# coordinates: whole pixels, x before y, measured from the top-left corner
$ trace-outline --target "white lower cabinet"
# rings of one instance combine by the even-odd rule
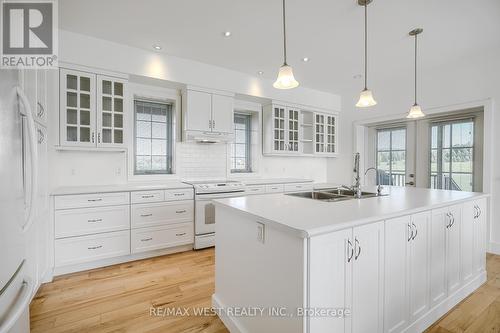
[[[428,233],[431,216],[430,211],[417,214],[386,220],[385,225],[385,277],[384,332],[399,332],[404,328],[424,314],[429,308],[429,296],[428,292],[429,284],[429,254]]]
[[[130,230],[113,232],[87,236],[74,237],[55,240],[55,266],[62,266],[76,264],[130,254]]]
[[[383,222],[367,225],[320,236],[312,237],[310,241],[309,263],[309,307],[317,309],[349,309],[351,315],[335,317],[314,317],[309,318],[310,332],[382,332],[383,326],[383,279],[384,243]]]
[[[107,232],[123,230],[128,230],[130,227],[129,217],[130,209],[129,205],[124,205],[120,206],[115,206],[91,208],[70,209],[66,210],[59,210],[55,212],[55,239],[75,236],[79,236]]]
[[[109,260],[103,261],[103,259],[116,258],[116,262],[122,262],[128,260],[126,256],[131,254],[169,248],[194,243],[194,205],[192,188],[161,190],[63,195],[56,196],[54,200],[54,252],[56,275],[68,273],[109,264]]]
[[[189,244],[193,244],[194,231],[192,223],[182,223],[184,224],[179,224],[157,227],[141,228],[132,230],[131,239],[131,245],[132,253],[136,253],[183,245]]]
[[[138,204],[132,205],[131,212],[131,224],[132,228],[146,227],[163,225],[175,223],[191,222],[194,218],[194,204],[192,200],[185,201],[179,201],[144,204]]]
[[[450,222],[445,226],[446,230],[446,258],[447,280],[447,289],[448,295],[452,294],[460,288],[461,284],[461,263],[460,259],[461,249],[461,237],[460,233],[461,223],[461,212],[462,208],[459,204],[455,206],[449,207],[449,214],[447,219]]]
[[[477,275],[485,270],[485,258],[483,254],[486,250],[485,246],[486,242],[486,211],[487,213],[486,199],[479,199],[481,200],[471,201],[464,204],[462,212],[461,257],[462,283],[467,283]]]

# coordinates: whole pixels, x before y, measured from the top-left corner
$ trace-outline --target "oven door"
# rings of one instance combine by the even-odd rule
[[[215,199],[233,197],[245,195],[244,191],[240,191],[238,192],[227,193],[207,194],[196,194],[195,201],[195,234],[200,235],[214,233],[215,231],[215,206],[211,199]]]

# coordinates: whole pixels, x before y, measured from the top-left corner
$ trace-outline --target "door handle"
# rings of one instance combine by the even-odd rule
[[[186,235],[185,231],[184,233],[177,233],[176,236],[182,236]]]
[[[482,211],[480,207],[478,206],[477,205],[478,211],[478,216],[479,218],[482,214]]]
[[[88,246],[88,250],[93,250],[102,248],[102,245],[97,246],[89,247]]]
[[[184,210],[176,210],[177,215],[178,214],[185,213],[186,212],[185,208]]]
[[[447,218],[448,216],[448,221],[449,221],[446,225],[447,230],[449,227],[450,229],[451,223],[451,217],[449,212],[447,213],[446,214]]]
[[[153,240],[152,239],[152,237],[148,237],[150,238],[141,239],[141,242],[145,242]]]
[[[453,214],[454,213],[450,213],[451,217],[451,223],[450,227],[454,227],[453,226],[455,223],[455,218]]]
[[[474,205],[474,210],[473,219],[476,219],[478,216],[478,211],[477,207],[478,209],[477,205]]]
[[[412,227],[410,223],[407,224],[408,228],[408,237],[407,241],[410,242],[413,238],[413,231]]]
[[[139,216],[144,217],[150,217],[154,215],[151,213],[149,214],[142,214]]]
[[[406,182],[405,185],[407,185],[414,186],[415,184],[415,182],[411,181],[410,182]]]
[[[102,222],[102,219],[100,218],[98,219],[90,219],[89,218],[88,223],[93,223]]]
[[[418,234],[418,230],[416,225],[412,222],[412,225],[415,229],[415,233],[412,238],[413,241],[417,236]]]
[[[358,250],[358,251],[355,256],[355,259],[356,261],[359,257],[361,253],[361,247],[357,238],[355,238],[355,249],[357,246]]]
[[[350,239],[348,239],[347,246],[348,257],[347,260],[348,264],[352,259],[354,254],[354,249],[352,245],[352,243]],[[350,255],[349,253],[350,251]]]

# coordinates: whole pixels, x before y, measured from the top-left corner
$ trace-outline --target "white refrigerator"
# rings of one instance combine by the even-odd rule
[[[37,182],[37,148],[36,129],[33,115],[28,99],[20,86],[18,70],[2,69],[0,73],[0,333],[29,332],[29,305],[34,288],[33,280],[30,276],[26,258],[27,240],[27,232],[34,222],[36,213],[35,207]]]

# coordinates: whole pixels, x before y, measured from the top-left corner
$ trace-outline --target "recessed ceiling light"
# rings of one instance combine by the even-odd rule
[[[158,44],[153,44],[152,47],[156,50],[161,50],[162,48],[162,46]]]
[[[305,57],[303,58],[302,59],[303,62],[308,62],[309,60],[309,58],[307,57]]]
[[[225,31],[223,34],[223,36],[227,38],[228,37],[230,37],[232,33],[229,31]]]
[[[262,75],[265,73],[262,71],[258,71],[257,73],[258,75]]]

